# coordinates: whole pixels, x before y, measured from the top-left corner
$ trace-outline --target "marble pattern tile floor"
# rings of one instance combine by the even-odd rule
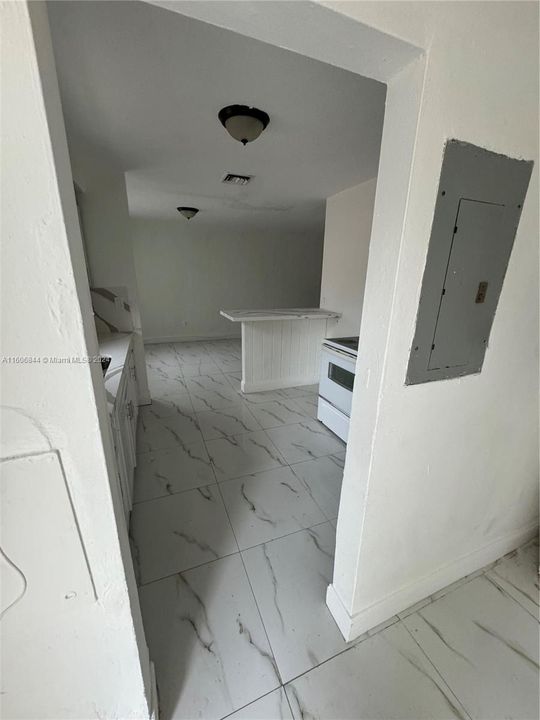
[[[152,345],[145,348],[153,403],[140,412],[135,493],[130,532],[147,641],[156,670],[162,720],[434,720],[457,717],[463,720],[538,719],[538,543],[533,542],[396,615],[351,643],[345,643],[325,604],[326,588],[332,577],[336,526],[346,446],[316,420],[317,386],[243,395],[240,390],[241,343],[237,339]]]

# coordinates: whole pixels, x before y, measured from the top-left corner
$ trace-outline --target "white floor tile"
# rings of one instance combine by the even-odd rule
[[[266,403],[274,401],[282,402],[281,401],[285,400],[278,390],[273,391],[255,392],[246,393],[242,393],[242,397],[249,405],[253,404]]]
[[[280,687],[256,701],[227,717],[227,720],[293,720],[293,718],[284,689]]]
[[[164,373],[164,374],[177,372],[179,368],[178,359],[171,345],[167,344],[153,344],[149,345],[145,345],[145,357],[147,368],[149,372]]]
[[[231,388],[230,384],[223,373],[219,371],[215,371],[217,372],[186,378],[186,384],[189,392],[200,392],[201,390],[210,391],[218,391],[223,389],[230,390]]]
[[[536,539],[524,547],[517,550],[509,557],[502,559],[486,574],[535,617],[539,618],[539,590],[538,569],[539,565],[538,540]]]
[[[198,363],[188,363],[190,364],[180,363],[180,366],[183,377],[187,379],[191,377],[195,377],[201,375],[216,374],[222,371],[211,359],[205,360]]]
[[[164,382],[181,379],[183,376],[179,365],[176,361],[173,365],[171,364],[154,361],[154,364],[147,365],[147,376],[149,384]]]
[[[168,720],[219,719],[278,687],[280,683],[271,653],[240,557],[235,555],[140,588],[140,595],[145,628],[151,656],[156,666],[162,719]],[[276,702],[273,707],[278,708],[283,704]],[[252,718],[266,716],[253,714]]]
[[[180,343],[173,345],[179,363],[183,365],[198,364],[212,360],[207,350],[200,344],[197,346],[194,344],[188,348],[185,344]]]
[[[236,436],[206,441],[207,449],[212,460],[218,481],[239,477],[282,466],[286,464],[264,431],[260,431]]]
[[[294,403],[305,416],[315,419],[317,418],[318,404],[318,398],[317,394],[312,396],[295,398]]]
[[[131,520],[131,534],[137,549],[141,582],[146,583],[239,551],[217,487],[211,485],[134,505]]]
[[[187,387],[183,377],[180,372],[167,376],[163,376],[157,377],[152,374],[148,375],[148,381],[150,394],[153,399],[158,399],[162,397],[174,394],[182,394],[187,392]]]
[[[292,465],[292,470],[305,485],[313,498],[329,520],[337,519],[343,475],[344,461],[336,456],[330,455]]]
[[[431,597],[428,597],[416,603],[405,610],[398,613],[399,619],[404,619],[410,615],[420,610],[432,602]]]
[[[243,403],[218,410],[202,412],[196,413],[203,437],[207,440],[223,437],[229,437],[259,430],[262,428],[244,403]]]
[[[251,405],[253,415],[263,428],[272,428],[287,425],[296,424],[305,421],[306,417],[294,403],[293,401],[285,399],[278,400],[267,403],[260,403]]]
[[[228,381],[231,386],[237,393],[241,393],[241,383],[242,375],[241,371],[237,371],[239,372],[234,372],[224,373]]]
[[[220,352],[241,352],[241,338],[228,338],[224,339],[209,340],[204,342],[205,348],[211,352],[213,351]]]
[[[344,444],[327,430],[317,421],[306,420],[296,425],[290,425],[266,430],[268,435],[288,463],[294,463],[336,453],[344,449]]]
[[[195,488],[215,483],[215,477],[212,466],[203,441],[198,441],[187,445],[169,450],[160,450],[143,454],[138,457],[137,466],[135,472],[134,498],[136,503],[162,497]]]
[[[446,720],[458,718],[464,720],[468,717],[459,702],[400,622],[373,637],[367,639],[287,685],[286,690],[294,715],[297,720],[412,720]]]
[[[195,413],[182,413],[178,411],[175,415],[162,418],[148,417],[139,417],[137,429],[137,452],[141,454],[147,452],[181,447],[203,439]]]
[[[323,522],[327,519],[305,489],[289,468],[280,468],[221,483],[221,491],[240,549],[245,549]]]
[[[407,618],[403,621],[434,665],[442,674],[473,718],[498,720],[502,718],[537,719],[539,711],[538,680],[538,655],[539,625],[528,612],[484,576],[480,576]]]
[[[299,386],[287,388],[283,388],[278,391],[283,397],[288,398],[297,398],[318,395],[318,384],[313,384],[311,385]]]
[[[242,553],[248,574],[283,681],[287,682],[348,647],[325,603],[327,587],[332,582],[335,529],[327,522],[322,524],[247,550]]]
[[[198,412],[209,410],[218,410],[240,404],[242,402],[240,397],[229,384],[227,387],[220,387],[219,389],[211,390],[200,389],[196,390],[192,389],[190,393],[194,408]]]
[[[222,357],[214,357],[215,361],[218,366],[224,373],[228,373],[240,371],[242,368],[242,364],[241,359],[237,359],[232,355],[226,358]]]
[[[211,355],[217,363],[218,362],[241,361],[242,355],[241,348],[221,348],[219,349],[214,349],[209,351]]]
[[[139,408],[140,417],[144,419],[152,418],[159,419],[177,415],[178,414],[186,414],[193,415],[194,411],[189,392],[164,395],[158,398],[153,398],[151,404]]]
[[[398,622],[399,619],[397,615],[391,617],[379,624],[370,629],[366,634],[369,638],[381,632],[395,623]]]
[[[457,589],[465,584],[474,578],[482,574],[482,570],[481,569],[476,572],[471,574],[472,575],[465,576],[450,584],[440,589],[430,596],[430,599],[432,602],[440,598]]]

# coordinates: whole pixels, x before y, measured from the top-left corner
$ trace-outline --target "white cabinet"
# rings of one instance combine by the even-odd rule
[[[130,493],[129,477],[124,448],[124,444],[121,421],[116,412],[111,415],[111,420],[115,449],[117,472],[124,509],[126,518],[126,522],[129,522],[129,513],[131,508],[132,500]]]
[[[132,348],[127,352],[111,415],[111,421],[114,440],[119,482],[122,496],[126,521],[129,522],[129,516],[133,503],[134,472],[136,464],[136,431],[138,411],[138,392],[134,358]]]

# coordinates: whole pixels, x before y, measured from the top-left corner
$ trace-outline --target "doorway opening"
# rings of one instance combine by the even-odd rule
[[[323,602],[333,571],[334,541],[348,430],[320,416],[319,357],[315,379],[245,392],[247,328],[242,336],[221,310],[270,311],[323,308],[331,313],[318,328],[319,340],[330,339],[338,356],[344,355],[340,340],[360,337],[386,96],[386,82],[309,52],[293,51],[145,3],[51,3],[49,12],[74,176],[79,188],[98,336],[105,354],[121,357],[122,372],[139,384],[105,385],[122,409],[113,426],[124,509],[130,532],[150,656],[155,661],[163,716],[195,713],[204,681],[209,713],[222,717],[272,692],[273,701],[284,703],[283,685],[346,648],[335,607],[333,619]],[[238,101],[265,108],[271,121],[260,137],[242,148],[218,123],[218,109]],[[335,361],[324,377],[346,394],[345,410],[334,395],[321,398],[348,419],[353,407],[354,352],[345,370]],[[278,315],[262,322],[281,323],[280,338],[304,321]],[[251,179],[247,184],[228,187],[222,181],[228,173]],[[286,348],[300,353],[305,338],[300,334]],[[399,42],[403,62],[417,55]],[[79,80],[84,75],[96,94],[90,98]],[[262,340],[261,365],[272,354]],[[177,208],[195,208],[198,212],[180,216]],[[133,335],[132,347],[116,336]]]

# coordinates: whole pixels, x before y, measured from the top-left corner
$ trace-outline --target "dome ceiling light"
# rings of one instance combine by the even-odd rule
[[[177,210],[188,220],[192,219],[199,211],[199,209],[197,208],[180,206],[182,207],[177,207]]]
[[[268,114],[263,111],[256,108],[243,105],[231,105],[221,109],[218,114],[218,118],[229,134],[244,145],[257,139],[268,125],[270,120]]]

